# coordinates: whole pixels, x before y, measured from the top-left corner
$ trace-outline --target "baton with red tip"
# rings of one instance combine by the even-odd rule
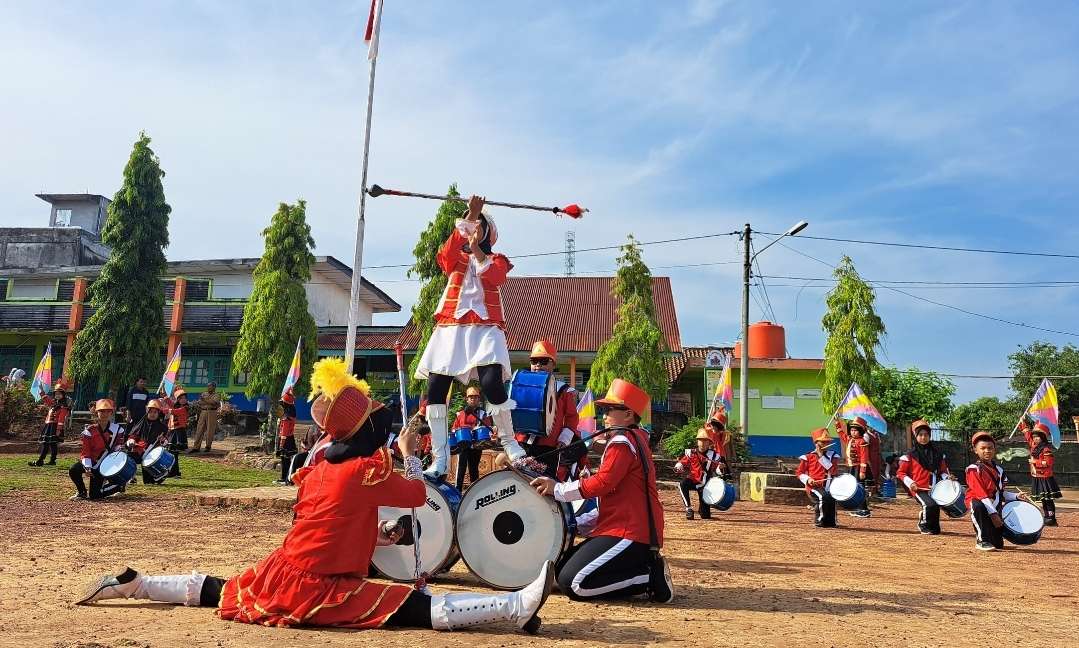
[[[582,218],[584,213],[590,211],[575,204],[570,204],[563,207],[551,207],[486,200],[484,204],[512,208],[551,212],[555,214],[564,214],[575,219]],[[467,202],[469,198],[458,196],[437,195],[403,191],[383,188],[374,183],[367,191],[370,196],[377,197],[385,195],[420,198],[444,201],[448,200],[462,202]]]

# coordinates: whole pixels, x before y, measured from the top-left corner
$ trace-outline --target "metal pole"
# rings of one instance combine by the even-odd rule
[[[748,332],[749,328],[749,297],[751,273],[751,225],[746,222],[743,234],[744,253],[743,276],[742,309],[742,342],[740,362],[740,388],[739,421],[743,438],[748,440],[749,420],[748,394],[749,362]]]
[[[362,167],[360,199],[354,259],[352,274],[348,328],[346,338],[345,360],[348,373],[352,373],[355,351],[355,338],[359,315],[358,311],[362,281],[361,277],[365,220],[365,209],[371,122],[372,122],[373,98],[377,57],[370,59],[369,85],[368,89],[366,121]],[[378,3],[378,18],[376,24],[380,25],[382,3]]]

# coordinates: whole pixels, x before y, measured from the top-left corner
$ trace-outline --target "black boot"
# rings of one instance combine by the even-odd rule
[[[687,507],[686,512],[686,519],[689,520],[693,520],[694,518],[694,513],[692,509]]]

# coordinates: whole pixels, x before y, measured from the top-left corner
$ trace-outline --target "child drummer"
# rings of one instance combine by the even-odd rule
[[[701,519],[711,519],[710,507],[704,500],[703,489],[708,480],[717,473],[725,476],[729,471],[725,459],[714,449],[711,437],[705,429],[701,427],[696,436],[696,447],[687,450],[674,466],[675,471],[681,475],[685,473],[688,467],[689,473],[680,481],[679,488],[685,507],[687,520],[695,519],[690,500],[689,490],[696,489]]]
[[[931,498],[931,490],[938,481],[950,477],[945,454],[931,439],[931,428],[925,420],[920,419],[912,422],[911,429],[914,441],[910,450],[899,458],[897,477],[906,487],[911,496],[917,500],[922,508],[918,525],[920,533],[936,535],[941,534],[940,521],[940,506]]]
[[[825,427],[812,431],[811,437],[815,447],[814,451],[800,456],[796,476],[805,486],[806,490],[813,502],[815,513],[814,523],[816,527],[829,528],[836,528],[836,502],[828,491],[832,478],[836,476],[840,459],[839,455],[831,448],[833,441]]]
[[[984,551],[1003,550],[1003,538],[1002,529],[1004,525],[1000,510],[1004,503],[1019,499],[1029,502],[1029,498],[1023,493],[1018,494],[1004,490],[1008,483],[1008,479],[1002,466],[995,461],[996,453],[996,441],[990,433],[982,431],[974,434],[971,441],[974,453],[978,460],[966,468],[966,503],[970,510],[976,537],[976,548]]]
[[[1054,499],[1063,497],[1054,475],[1054,458],[1053,449],[1049,442],[1050,430],[1043,422],[1037,422],[1032,429],[1024,421],[1020,425],[1030,449],[1030,456],[1028,460],[1032,482],[1032,499],[1041,500],[1044,516],[1044,525],[1049,526],[1057,526],[1057,522]]]

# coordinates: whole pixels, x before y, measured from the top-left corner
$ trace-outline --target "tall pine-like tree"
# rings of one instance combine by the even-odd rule
[[[657,323],[650,270],[642,259],[640,246],[631,234],[627,244],[621,247],[617,274],[612,284],[612,294],[622,302],[619,308],[619,318],[614,327],[611,338],[601,345],[592,366],[588,387],[597,395],[604,394],[615,377],[627,380],[642,388],[654,399],[665,399],[669,389],[663,358],[667,351],[666,340]]]
[[[857,382],[873,399],[874,373],[880,367],[875,352],[886,332],[884,323],[875,311],[875,292],[859,275],[849,257],[843,256],[833,274],[838,283],[826,298],[827,311],[822,319],[822,329],[829,335],[825,347],[825,377],[822,389],[822,405],[826,414],[833,413],[852,382]]]
[[[253,273],[254,283],[252,294],[245,307],[239,340],[233,358],[233,370],[250,374],[244,393],[249,397],[267,395],[276,398],[280,392],[293,357],[297,340],[302,335],[304,343],[301,353],[302,373],[295,390],[298,396],[308,389],[311,367],[317,356],[317,332],[316,323],[310,313],[304,283],[311,279],[311,267],[315,261],[313,251],[315,244],[305,217],[306,203],[299,199],[295,205],[281,203],[268,228],[263,231],[265,242],[264,252]]]
[[[424,393],[424,382],[413,378],[421,357],[434,329],[434,316],[436,308],[447,283],[447,279],[437,261],[438,252],[455,227],[456,220],[465,216],[467,212],[466,204],[459,201],[443,201],[435,216],[421,235],[413,251],[416,261],[408,271],[408,276],[418,278],[422,283],[419,295],[412,309],[412,320],[420,337],[417,351],[408,368],[409,390],[413,394]],[[459,195],[456,184],[451,184],[446,195],[455,197]]]
[[[123,172],[123,183],[108,207],[106,223],[102,231],[102,241],[111,248],[110,256],[89,290],[89,302],[94,312],[76,338],[71,359],[72,373],[78,382],[103,380],[111,392],[120,384],[132,384],[136,378],[160,372],[163,364],[162,349],[165,333],[163,309],[166,300],[159,280],[166,268],[165,249],[169,242],[168,227],[171,208],[166,202],[162,184],[163,173],[159,160],[149,145],[152,139],[141,132]]]

